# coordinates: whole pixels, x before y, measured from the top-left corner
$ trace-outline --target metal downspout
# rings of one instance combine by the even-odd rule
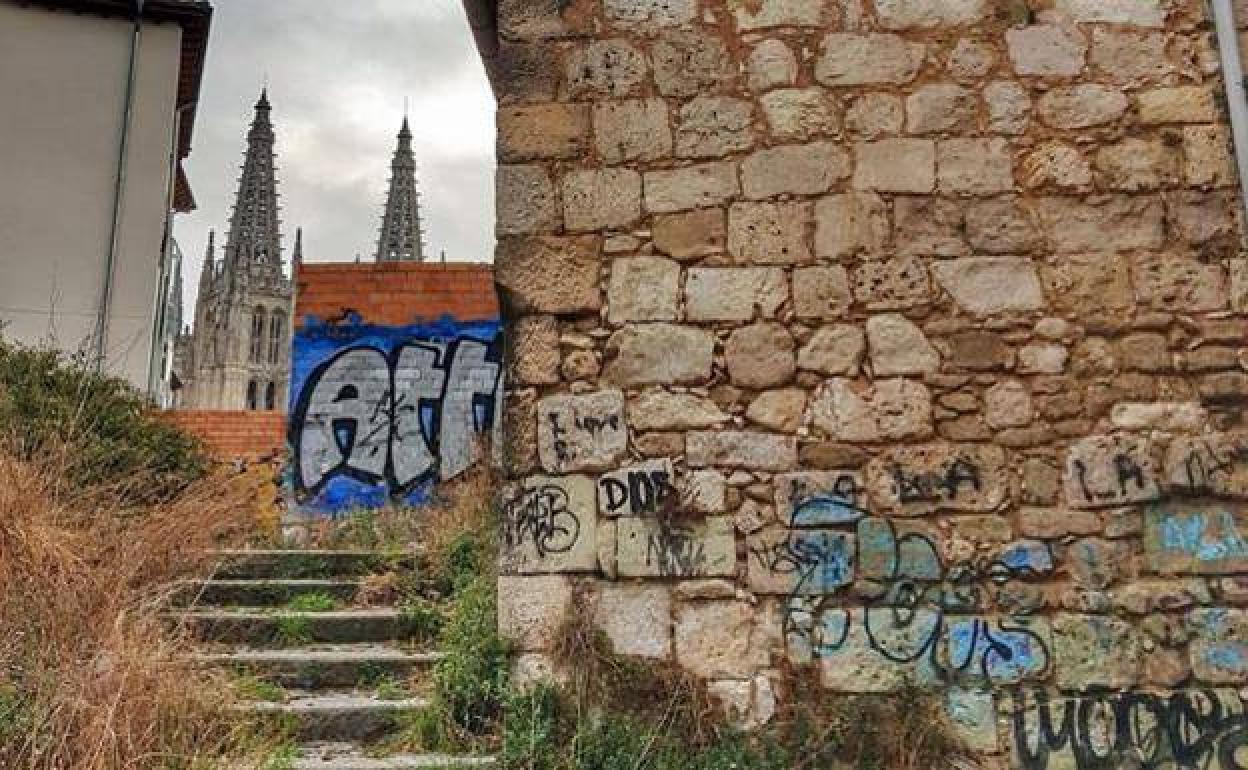
[[[1245,89],[1244,74],[1240,53],[1236,22],[1231,0],[1211,0],[1214,15],[1215,27],[1225,86],[1227,104],[1231,125],[1235,155],[1241,191],[1241,214],[1245,213],[1245,208],[1248,204],[1248,94]],[[1244,236],[1241,229],[1241,243]]]
[[[142,17],[144,0],[135,0],[134,21],[130,44],[127,79],[123,103],[122,127],[114,189],[113,212],[109,248],[106,260],[101,299],[97,319],[95,354],[95,367],[98,372],[102,370],[107,348],[108,330],[112,307],[116,265],[120,236],[120,225],[124,207],[124,196],[127,173],[130,132],[133,115],[133,101],[137,78],[137,59],[142,38]]]

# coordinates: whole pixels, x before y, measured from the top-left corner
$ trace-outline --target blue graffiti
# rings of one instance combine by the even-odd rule
[[[1248,557],[1248,545],[1239,534],[1233,515],[1228,511],[1223,510],[1212,513],[1165,514],[1160,521],[1160,545],[1164,549],[1188,554],[1203,562],[1214,562],[1228,559]]]

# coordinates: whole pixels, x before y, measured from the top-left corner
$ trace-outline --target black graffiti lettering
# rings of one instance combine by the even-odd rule
[[[599,480],[599,488],[602,494],[604,507],[611,516],[626,513],[633,515],[657,514],[666,502],[674,497],[676,491],[668,471],[664,470],[641,469],[624,471],[624,480],[608,476]]]
[[[893,476],[900,501],[904,503],[913,502],[928,502],[957,499],[966,487],[976,492],[983,490],[979,469],[975,464],[964,458],[957,458],[947,467],[940,471],[909,473],[898,464],[893,467]]]
[[[659,531],[648,536],[646,558],[646,564],[651,567],[657,564],[660,575],[664,577],[689,577],[701,575],[706,566],[705,545],[692,531],[664,525]]]
[[[509,549],[532,544],[539,558],[544,558],[551,553],[566,553],[576,544],[580,531],[580,521],[570,509],[567,492],[558,486],[545,485],[535,489],[523,490],[517,498],[504,505],[502,528],[505,542]]]
[[[1147,483],[1143,470],[1133,458],[1125,454],[1116,454],[1113,460],[1114,467],[1116,472],[1120,495],[1124,496],[1128,495],[1128,482],[1133,482],[1138,490],[1146,489]]]

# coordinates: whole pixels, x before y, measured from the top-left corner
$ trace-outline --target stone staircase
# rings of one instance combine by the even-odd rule
[[[493,758],[406,754],[377,757],[369,749],[395,733],[402,718],[416,713],[426,702],[407,688],[425,676],[440,657],[436,651],[421,648],[413,621],[396,607],[350,607],[364,578],[385,566],[376,554],[363,551],[256,550],[223,552],[221,566],[212,579],[186,585],[179,593],[180,607],[171,612],[171,618],[186,625],[200,642],[196,660],[206,665],[226,668],[258,683],[268,697],[239,705],[258,720],[271,720],[289,732],[300,746],[290,770],[405,770],[409,768],[464,768],[494,765]]]

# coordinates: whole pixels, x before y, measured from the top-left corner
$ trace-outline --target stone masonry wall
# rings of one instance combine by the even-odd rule
[[[766,720],[784,691],[777,671],[788,662],[834,691],[881,694],[912,683],[937,688],[974,749],[1018,768],[1090,768],[1135,751],[1145,767],[1248,767],[1248,720],[1238,687],[1248,684],[1248,434],[1243,418],[1248,265],[1241,253],[1240,205],[1211,24],[1199,0],[499,0],[497,279],[509,324],[508,470],[499,626],[517,644],[519,675],[560,674],[546,650],[576,591],[594,599],[593,617],[622,653],[675,661],[699,675],[747,725]]]

